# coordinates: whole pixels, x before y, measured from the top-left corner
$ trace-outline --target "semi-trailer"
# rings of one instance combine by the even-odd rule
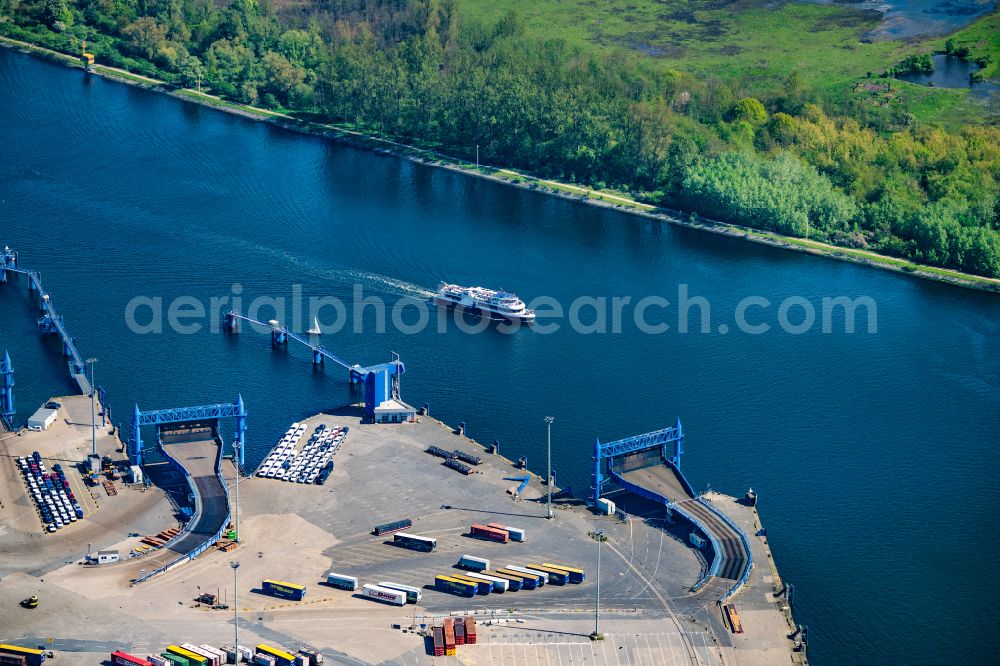
[[[140,658],[120,650],[110,653],[110,662],[116,666],[152,666],[152,663],[146,659]]]
[[[464,618],[466,641],[467,644],[476,644],[477,640],[476,623],[474,618],[468,616]]]
[[[474,584],[476,587],[476,593],[483,595],[490,594],[493,588],[492,581],[489,581],[471,577],[469,574],[473,572],[469,572],[465,573],[456,573],[450,574],[450,577],[464,582]]]
[[[29,666],[38,666],[44,662],[46,657],[44,650],[19,646],[11,644],[0,644],[0,654],[12,655],[15,657],[20,657],[24,659],[25,663]]]
[[[557,569],[566,572],[568,575],[570,583],[577,584],[582,583],[585,579],[585,571],[579,568],[571,567],[562,565],[549,563],[543,563],[544,566]]]
[[[437,541],[435,538],[421,536],[402,532],[399,532],[394,535],[394,544],[414,550],[425,552],[430,552],[436,547]]]
[[[472,537],[503,543],[509,542],[509,535],[506,531],[493,528],[483,525],[475,524],[471,526],[470,533]]]
[[[333,587],[349,591],[353,591],[357,590],[359,586],[359,580],[355,577],[331,572],[327,574],[327,584]]]
[[[258,644],[255,648],[255,660],[261,656],[268,657],[273,660],[274,666],[294,666],[294,655],[281,649],[265,644]]]
[[[439,591],[452,593],[467,597],[471,597],[476,594],[478,587],[478,583],[467,582],[450,576],[439,575],[435,577],[435,588]]]
[[[396,521],[376,526],[373,530],[374,536],[379,536],[398,531],[408,528],[412,526],[412,519],[403,519]]]
[[[516,572],[508,568],[501,568],[494,570],[499,574],[505,574],[508,576],[516,577],[520,578],[523,590],[533,590],[537,588],[539,584],[539,580],[538,576],[527,574],[520,572]]]
[[[273,656],[261,653],[258,653],[254,655],[252,663],[258,666],[277,666],[277,662]]]
[[[145,658],[154,666],[168,666],[170,662],[165,658],[159,655],[150,654]]]
[[[534,571],[525,567],[522,567],[518,565],[509,565],[505,568],[516,572],[535,577],[537,581],[537,586],[540,587],[549,582],[548,574],[544,572]]]
[[[401,606],[405,605],[407,600],[407,596],[405,592],[400,591],[383,587],[379,585],[365,584],[362,588],[362,593],[365,597],[391,604]]]
[[[524,529],[495,523],[488,523],[487,527],[507,532],[511,541],[520,542],[524,542],[526,539],[526,533]]]
[[[490,559],[478,557],[466,554],[463,554],[456,565],[460,568],[472,571],[482,571],[490,568]]]
[[[496,577],[481,573],[471,572],[466,574],[468,577],[487,581],[491,583],[493,591],[500,593],[506,592],[509,588],[509,582],[507,579]]]
[[[183,647],[178,645],[171,645],[166,648],[166,653],[181,657],[186,660],[188,666],[207,666],[208,662],[208,659]]]
[[[422,598],[422,591],[418,588],[397,583],[391,582],[379,582],[378,585],[385,588],[402,592],[406,595],[407,602],[412,603],[418,603]]]
[[[215,655],[220,665],[228,663],[228,658],[225,652],[207,644],[202,644],[198,646],[202,651]]]
[[[181,647],[189,651],[204,657],[207,661],[207,666],[220,666],[219,658],[217,655],[205,650],[199,646],[189,643],[182,643]]]
[[[4,653],[0,653],[0,666],[26,666],[27,662],[24,656]]]
[[[303,585],[268,579],[263,581],[261,587],[264,592],[273,596],[296,601],[301,601],[305,596],[307,588]]]
[[[507,580],[509,584],[509,591],[518,591],[522,589],[522,579],[518,576],[513,576],[496,571],[491,570],[487,570],[480,573],[493,577]]]
[[[548,582],[557,585],[566,585],[569,581],[569,576],[567,572],[554,568],[543,565],[535,565],[533,564],[528,567],[529,570],[547,574]]]
[[[465,645],[464,621],[459,617],[454,623],[456,645]]]
[[[307,647],[303,647],[298,651],[309,658],[309,666],[317,666],[324,663],[324,657],[318,650]]]
[[[161,657],[167,661],[171,666],[189,666],[189,661],[185,658],[179,655],[174,654],[167,652],[163,652],[165,653],[161,653]]]

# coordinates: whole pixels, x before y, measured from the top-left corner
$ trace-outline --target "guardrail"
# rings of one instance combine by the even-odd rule
[[[699,501],[711,511],[719,517],[739,535],[744,548],[747,555],[747,559],[742,576],[720,599],[719,603],[723,603],[738,592],[747,582],[753,565],[753,557],[751,548],[748,537],[742,529],[724,512],[716,508],[711,502],[702,500],[699,496]]]
[[[170,562],[135,579],[132,583],[136,584],[144,582],[200,555],[221,539],[231,520],[232,514],[230,509],[227,513],[220,529],[213,537],[209,538],[193,550],[176,558]],[[170,464],[179,470],[191,489],[195,503],[195,512],[186,524],[184,529],[168,542],[164,546],[190,533],[200,517],[202,512],[202,507],[200,497],[187,469],[168,453],[160,442],[159,448]],[[222,486],[229,506],[229,492],[221,472],[222,446],[220,441],[214,468]]]
[[[709,530],[698,520],[689,514],[679,505],[656,493],[627,481],[616,472],[613,467],[609,466],[609,473],[617,483],[627,490],[652,501],[664,504],[667,508],[680,514],[706,536],[712,548],[712,559],[702,577],[692,586],[691,591],[696,592],[708,582],[713,576],[717,575],[722,559],[722,549],[718,542]],[[683,475],[679,475],[686,489],[690,487]]]

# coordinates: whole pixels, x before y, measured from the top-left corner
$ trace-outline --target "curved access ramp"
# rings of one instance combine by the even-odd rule
[[[159,449],[164,458],[185,478],[194,499],[194,513],[182,531],[163,546],[164,551],[176,557],[163,566],[145,573],[133,582],[140,583],[193,559],[216,544],[228,528],[231,516],[228,490],[221,472],[222,442],[214,432],[212,438],[193,438],[189,439],[160,435]]]
[[[712,549],[711,562],[704,577],[692,587],[697,591],[712,577],[735,581],[720,601],[724,601],[740,590],[747,580],[752,566],[752,556],[747,536],[730,519],[708,502],[696,496],[686,478],[672,463],[661,459],[661,464],[624,471],[616,468],[615,464],[609,465],[609,475],[622,487],[638,495],[662,504],[689,522],[708,539]]]

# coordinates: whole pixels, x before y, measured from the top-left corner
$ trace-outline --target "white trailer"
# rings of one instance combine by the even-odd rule
[[[371,584],[365,584],[362,588],[363,595],[369,598],[391,604],[401,606],[405,605],[407,601],[407,597],[406,593],[398,590],[394,590]]]

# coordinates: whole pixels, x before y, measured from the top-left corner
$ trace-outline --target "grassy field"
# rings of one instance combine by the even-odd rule
[[[870,72],[878,73],[911,54],[943,49],[944,38],[910,41],[866,41],[865,34],[879,25],[879,13],[831,5],[764,2],[760,0],[744,0],[726,4],[718,0],[536,0],[530,4],[515,0],[462,0],[462,11],[467,17],[491,23],[512,8],[522,14],[528,32],[542,38],[561,38],[568,43],[600,52],[627,51],[660,67],[690,73],[698,77],[734,80],[743,93],[764,97],[781,93],[790,74],[796,71],[803,87],[821,100],[837,102],[862,92],[857,85]],[[900,85],[891,97],[881,103],[901,103],[919,119],[954,127],[979,118],[983,109],[964,92]],[[1000,68],[1000,21],[996,13],[977,22],[955,35],[957,43],[995,54],[986,75],[996,76]]]

